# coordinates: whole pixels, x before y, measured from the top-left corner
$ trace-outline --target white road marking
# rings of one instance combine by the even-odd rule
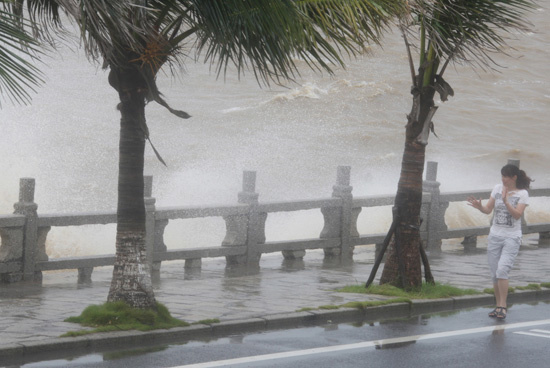
[[[528,332],[515,332],[515,334],[527,335],[532,336],[547,338],[550,338],[550,331],[548,330],[533,329]]]
[[[550,319],[543,320],[499,325],[435,333],[423,335],[418,335],[369,341],[351,344],[331,346],[301,350],[261,355],[208,362],[178,366],[172,368],[202,368],[219,367],[232,365],[287,358],[311,355],[364,348],[367,348],[392,344],[433,339],[487,332],[546,325],[550,324]]]

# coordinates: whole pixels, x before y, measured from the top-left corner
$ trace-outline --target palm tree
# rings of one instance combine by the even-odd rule
[[[430,132],[434,132],[433,117],[438,108],[433,101],[437,92],[442,101],[446,101],[448,96],[453,96],[454,92],[450,85],[443,79],[443,75],[450,62],[469,64],[474,67],[485,69],[493,69],[497,67],[490,54],[502,53],[506,42],[505,35],[513,30],[526,30],[528,25],[524,15],[536,6],[532,0],[418,0],[409,2],[409,10],[406,17],[400,18],[400,27],[405,43],[411,71],[413,104],[408,117],[405,134],[406,138],[400,177],[395,203],[394,212],[395,229],[391,247],[380,282],[393,284],[406,289],[420,286],[422,282],[420,251],[422,246],[419,232],[422,191],[422,180],[425,157],[425,150]],[[418,69],[416,73],[411,49],[413,45],[418,52]],[[415,40],[419,43],[415,45],[408,40]]]
[[[27,20],[17,15],[5,0],[0,0],[0,98],[7,99],[14,103],[26,103],[30,102],[30,97],[29,90],[34,91],[34,88],[43,82],[39,69],[34,66],[31,61],[39,56],[41,52],[39,42],[26,32],[20,25],[29,24]]]
[[[103,59],[104,66],[109,69],[109,83],[119,93],[120,127],[118,200],[117,213],[116,258],[108,301],[124,301],[133,307],[152,308],[156,305],[145,255],[145,215],[143,195],[144,150],[148,134],[145,116],[145,106],[150,100],[159,103],[181,118],[190,118],[188,113],[172,109],[162,98],[155,83],[156,75],[163,66],[181,62],[189,53],[185,46],[204,56],[204,61],[216,65],[217,74],[224,74],[229,63],[236,64],[239,74],[251,69],[259,83],[281,82],[294,78],[299,72],[293,60],[297,56],[307,61],[309,66],[316,69],[331,71],[331,64],[343,65],[341,53],[353,55],[362,51],[365,44],[371,41],[377,42],[383,29],[391,17],[402,10],[402,2],[391,0],[343,0],[339,1],[291,0],[105,0],[27,0],[27,9],[42,31],[60,24],[59,11],[63,10],[78,26],[88,55],[94,60]],[[16,0],[17,4],[23,4],[26,0]],[[53,25],[43,20],[54,20]]]

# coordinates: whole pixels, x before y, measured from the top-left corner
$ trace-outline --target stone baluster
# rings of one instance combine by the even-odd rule
[[[154,253],[163,253],[167,251],[167,247],[164,241],[164,235],[165,229],[169,222],[166,218],[165,220],[155,220],[154,239]],[[152,271],[156,272],[160,271],[161,265],[161,261],[153,261],[152,267]]]
[[[243,174],[243,191],[239,193],[238,198],[239,203],[250,204],[250,209],[248,223],[247,248],[247,267],[259,267],[259,262],[262,254],[258,252],[257,245],[265,243],[266,239],[265,232],[265,225],[267,217],[267,213],[262,213],[258,212],[258,202],[259,194],[255,192],[256,178],[256,171],[245,171]]]
[[[540,232],[539,235],[539,245],[550,245],[550,232]]]
[[[93,281],[92,280],[93,267],[80,267],[82,268],[78,268],[78,272],[77,283],[80,284],[89,284]]]
[[[231,215],[223,217],[226,225],[226,234],[222,242],[222,246],[226,247],[246,245],[247,237],[248,217],[245,215]],[[240,255],[236,256],[226,256],[227,267],[238,266],[243,266],[246,262],[246,255]]]
[[[471,235],[469,236],[465,236],[463,241],[460,243],[464,246],[464,250],[467,251],[476,249],[477,245],[477,236],[475,235]]]
[[[437,180],[437,162],[428,161],[427,166],[426,179],[423,183],[423,191],[430,193],[431,196],[427,211],[422,211],[427,215],[424,220],[427,233],[427,240],[424,246],[431,251],[440,251],[442,242],[440,232],[448,230],[445,220],[445,212],[450,203],[441,201],[440,196],[440,184]]]
[[[146,175],[148,176],[144,176],[144,199],[146,215],[146,247],[147,261],[150,267],[151,272],[158,276],[160,272],[161,265],[161,261],[155,261],[155,253],[159,253],[166,252],[167,248],[164,242],[164,229],[168,224],[168,220],[155,220],[156,200],[152,195],[153,187],[153,176]]]
[[[22,266],[23,245],[24,235],[24,227],[5,227],[0,229],[0,263],[17,262]],[[20,281],[22,278],[22,268],[21,270],[2,273],[0,275],[0,283],[11,283]]]
[[[31,178],[20,178],[20,184],[19,201],[13,205],[15,209],[14,214],[22,215],[26,217],[26,221],[24,233],[24,238],[22,255],[23,267],[23,280],[42,280],[42,271],[35,272],[35,262],[38,260],[47,260],[48,257],[45,251],[45,244],[40,250],[38,246],[38,224],[37,205],[34,201],[35,183],[35,179]]]
[[[258,202],[259,194],[255,192],[256,178],[256,171],[243,171],[243,180],[242,191],[238,193],[238,203],[249,205],[249,210],[247,215],[232,215],[223,217],[226,223],[226,235],[221,246],[232,246],[247,245],[247,251],[245,255],[241,256],[226,256],[227,267],[238,266],[246,266],[252,268],[257,268],[262,254],[258,252],[257,245],[265,243],[265,225],[267,214],[258,212]]]
[[[508,159],[507,164],[510,164],[516,166],[516,167],[520,168],[520,160],[518,159]]]
[[[51,226],[44,226],[42,227],[38,227],[37,234],[37,252],[35,253],[35,257],[34,261],[37,262],[48,261],[49,257],[46,252],[46,243],[48,234],[51,229]],[[40,271],[35,273],[34,280],[37,281],[42,281],[42,272]]]
[[[354,247],[351,243],[350,238],[359,236],[357,228],[357,221],[361,208],[353,208],[353,203],[352,186],[350,186],[350,174],[351,168],[348,166],[339,166],[337,169],[337,178],[336,183],[333,187],[332,197],[342,199],[342,207],[331,207],[321,208],[324,218],[324,227],[321,232],[320,238],[340,238],[340,247],[336,248],[324,248],[325,257],[329,258],[339,256],[345,259],[349,259],[353,257],[353,253]]]
[[[147,262],[152,270],[153,259],[154,255],[155,221],[155,207],[156,199],[152,197],[153,181],[153,177],[149,175],[144,175],[144,200],[146,219],[145,218],[146,226],[146,256]]]
[[[9,226],[0,228],[0,263],[18,263],[20,269],[0,274],[0,283],[14,283],[22,280],[23,276],[23,268],[22,270],[24,235],[25,229],[24,225],[19,225],[15,226]]]

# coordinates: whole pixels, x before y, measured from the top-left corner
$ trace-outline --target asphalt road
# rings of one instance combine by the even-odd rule
[[[405,367],[409,368],[424,367],[541,367],[548,366],[548,350],[550,346],[550,302],[540,302],[535,304],[517,304],[510,307],[508,317],[503,323],[487,317],[490,308],[480,308],[444,313],[428,314],[405,319],[383,321],[372,323],[336,324],[233,336],[210,341],[189,342],[183,345],[170,345],[143,350],[94,354],[81,357],[28,364],[20,366],[25,368],[36,367],[184,367],[188,368],[211,367],[317,367]]]

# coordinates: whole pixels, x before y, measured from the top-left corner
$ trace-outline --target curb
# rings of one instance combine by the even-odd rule
[[[383,319],[408,317],[421,314],[455,310],[492,305],[494,301],[493,295],[472,295],[450,298],[430,300],[414,300],[410,303],[399,303],[367,308],[363,310],[352,308],[343,308],[331,310],[317,310],[274,314],[261,317],[226,321],[220,323],[173,328],[168,330],[107,332],[75,337],[67,337],[4,345],[0,345],[0,357],[4,364],[22,359],[36,361],[58,358],[61,354],[79,356],[90,352],[117,350],[193,340],[209,340],[237,333],[252,332],[309,326],[320,324],[354,322],[372,322]],[[550,288],[540,290],[518,290],[508,295],[509,303],[517,303],[546,300],[550,300]]]

